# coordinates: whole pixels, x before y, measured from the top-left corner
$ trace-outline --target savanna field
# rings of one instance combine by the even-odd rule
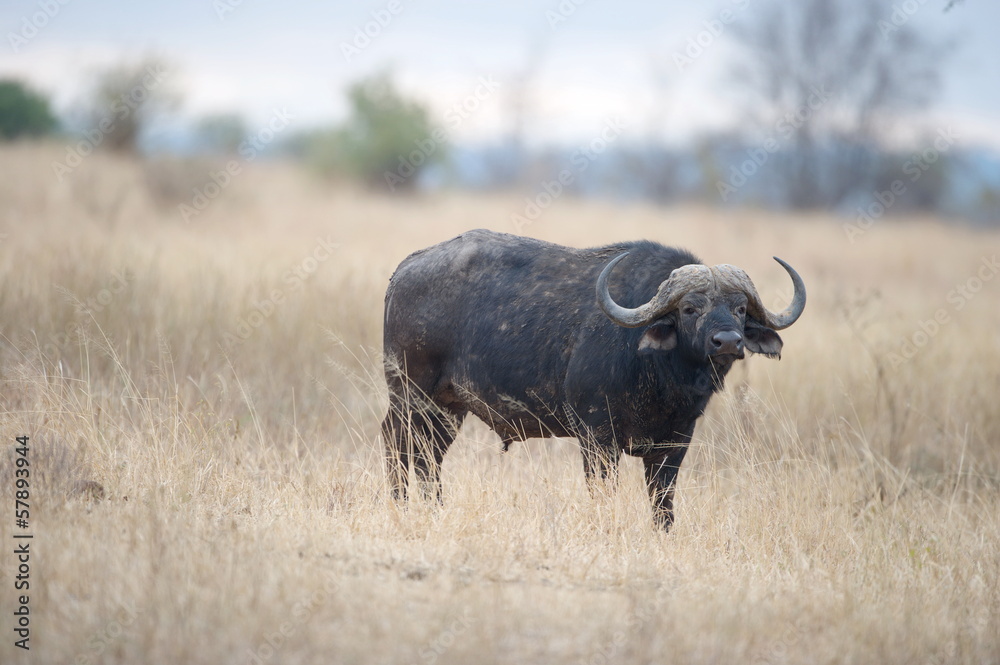
[[[0,539],[0,663],[1000,663],[1000,277],[995,273],[1000,234],[936,220],[888,218],[849,233],[837,217],[559,199],[526,227],[515,229],[510,216],[524,211],[524,196],[444,193],[386,199],[320,180],[284,164],[251,164],[188,222],[177,209],[219,164],[140,163],[94,154],[59,183],[51,164],[65,153],[56,146],[19,145],[0,150]],[[678,480],[675,527],[667,536],[653,528],[640,460],[625,458],[618,490],[590,496],[575,440],[530,440],[501,455],[499,437],[471,417],[443,463],[444,506],[417,499],[406,509],[387,499],[378,427],[387,404],[380,355],[384,288],[396,264],[412,251],[480,226],[580,247],[643,237],[688,248],[708,263],[735,263],[749,272],[768,307],[781,310],[792,293],[786,273],[770,258],[779,255],[800,271],[810,294],[804,316],[786,332],[781,362],[753,356],[736,366],[700,424]],[[30,436],[30,652],[15,647],[15,436]]]

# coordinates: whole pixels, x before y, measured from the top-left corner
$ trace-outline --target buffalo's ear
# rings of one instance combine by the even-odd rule
[[[644,355],[656,352],[663,352],[671,350],[675,348],[677,344],[677,335],[674,323],[668,320],[663,322],[657,323],[645,329],[642,336],[639,341],[638,350],[639,355]]]
[[[746,349],[752,352],[764,355],[768,357],[780,359],[780,353],[783,346],[783,342],[777,332],[759,323],[752,319],[748,318],[745,325],[744,334],[744,344]]]

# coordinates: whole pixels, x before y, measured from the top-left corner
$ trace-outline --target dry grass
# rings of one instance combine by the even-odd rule
[[[379,357],[382,295],[392,268],[409,252],[476,226],[513,231],[509,215],[524,208],[518,198],[451,195],[387,201],[321,185],[281,166],[249,168],[189,225],[149,187],[140,166],[93,156],[62,184],[51,173],[58,149],[22,145],[0,153],[0,385],[3,505],[11,507],[13,437],[31,435],[33,473],[32,650],[29,657],[11,645],[12,510],[0,515],[1,662],[206,663],[395,662],[980,663],[1000,660],[1000,333],[1000,279],[992,279],[959,310],[947,295],[1000,246],[1000,236],[923,221],[880,223],[852,244],[837,220],[559,201],[524,233],[577,246],[644,237],[689,247],[709,262],[739,262],[755,279],[767,304],[781,307],[788,280],[769,256],[778,254],[800,269],[811,292],[805,317],[787,332],[782,362],[752,357],[737,369],[701,424],[680,476],[676,529],[666,537],[653,529],[636,459],[626,464],[619,492],[591,500],[573,441],[530,441],[501,457],[499,441],[480,423],[468,424],[444,464],[445,507],[415,503],[404,511],[386,500],[376,431],[385,404]],[[941,308],[950,318],[913,359],[896,367],[890,355]],[[281,298],[242,341],[239,322],[276,291]],[[325,262],[308,260],[324,241],[338,244]],[[313,271],[297,282],[293,268]]]

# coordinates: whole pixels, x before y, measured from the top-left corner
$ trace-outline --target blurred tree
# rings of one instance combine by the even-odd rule
[[[0,139],[11,140],[26,136],[35,137],[53,132],[58,127],[58,122],[51,112],[47,99],[29,88],[22,82],[14,80],[0,80]]]
[[[120,64],[99,73],[90,94],[88,130],[85,134],[94,143],[115,151],[138,153],[139,142],[144,132],[148,131],[151,124],[176,108],[180,100],[179,94],[167,83],[168,71],[165,63],[157,58],[149,57],[137,62]]]
[[[431,124],[427,109],[417,102],[405,98],[397,89],[388,73],[382,72],[351,85],[347,93],[351,111],[345,125],[335,130],[318,132],[298,139],[308,159],[323,172],[343,174],[357,178],[370,187],[379,188],[387,187],[393,191],[413,189],[420,173],[430,164],[441,160],[445,151],[444,132]]]
[[[536,34],[529,43],[523,61],[511,74],[502,89],[503,101],[501,107],[505,122],[508,126],[504,139],[498,150],[492,152],[486,162],[490,186],[501,188],[527,188],[537,186],[537,179],[533,179],[532,166],[527,145],[527,130],[534,113],[536,80],[541,71],[544,57],[551,41],[552,33],[550,28]]]
[[[915,21],[898,19],[880,0],[804,0],[794,3],[772,0],[732,29],[738,50],[730,70],[732,86],[740,94],[748,121],[757,127],[762,141],[773,139],[781,151],[772,156],[772,173],[783,185],[787,205],[797,208],[834,207],[869,190],[880,168],[884,139],[900,113],[926,105],[939,90],[940,68],[948,48],[921,36]]]
[[[976,203],[979,214],[979,218],[984,225],[1000,228],[1000,186],[991,186],[987,184],[983,184],[980,188]]]
[[[219,114],[205,117],[198,124],[197,131],[200,143],[213,152],[228,154],[236,153],[240,144],[248,135],[247,125],[241,115],[233,113]]]
[[[936,156],[932,163],[914,159],[915,155],[911,152],[887,151],[882,154],[873,181],[869,196],[874,192],[892,192],[894,184],[900,194],[896,195],[891,204],[893,213],[907,213],[919,211],[939,211],[945,208],[949,191],[949,176],[955,172],[956,161],[961,159],[958,154],[942,153]],[[917,141],[927,145],[933,145],[934,136],[930,136]]]

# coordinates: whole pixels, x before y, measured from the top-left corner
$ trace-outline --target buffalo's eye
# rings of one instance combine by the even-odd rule
[[[736,308],[736,314],[740,316],[744,316],[745,315],[747,310],[745,306],[742,305]]]
[[[692,316],[697,314],[697,309],[690,305],[687,305],[682,308],[682,314],[688,316]]]

